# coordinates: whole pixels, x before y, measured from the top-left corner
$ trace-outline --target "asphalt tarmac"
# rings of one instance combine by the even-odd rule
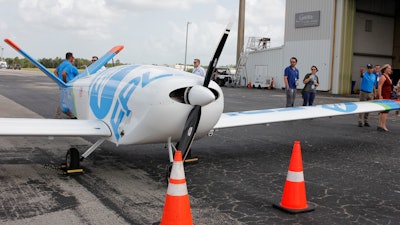
[[[185,170],[194,224],[400,224],[400,157],[399,150],[400,118],[391,112],[388,119],[389,132],[385,133],[376,130],[378,114],[370,114],[370,127],[357,127],[357,115],[277,123],[217,130],[212,137],[206,137],[195,142],[193,146],[193,156],[199,156],[198,164],[186,165]],[[82,163],[86,173],[76,176],[63,176],[54,168],[64,160],[67,149],[73,146],[84,152],[96,138],[0,137],[0,224],[150,224],[160,221],[166,194],[165,169],[168,164],[168,152],[163,144],[116,147],[113,143],[105,143]],[[0,69],[0,117],[36,117],[53,118],[57,106],[58,88],[49,78],[39,72],[19,71]],[[293,144],[297,139],[301,144],[307,201],[315,207],[315,211],[292,215],[273,208],[271,204],[280,202],[289,164]],[[285,107],[285,96],[283,91],[224,87],[225,112]],[[352,101],[358,101],[358,95],[342,96],[317,93],[316,104]],[[296,105],[301,105],[301,96],[297,95]]]

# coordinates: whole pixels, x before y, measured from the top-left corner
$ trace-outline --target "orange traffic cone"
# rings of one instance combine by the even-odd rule
[[[271,78],[271,81],[269,89],[274,89],[274,80],[275,79]]]
[[[248,88],[252,88],[252,83],[250,81],[247,86]]]
[[[177,150],[175,153],[170,177],[167,192],[164,208],[160,225],[193,225],[191,211],[190,206],[190,202],[187,189],[181,151]]]
[[[300,145],[300,141],[295,141],[293,149],[289,167],[287,176],[280,204],[273,204],[273,206],[284,211],[291,213],[299,213],[312,211],[316,208],[307,204],[306,198],[306,194],[304,178],[303,171],[302,158]]]

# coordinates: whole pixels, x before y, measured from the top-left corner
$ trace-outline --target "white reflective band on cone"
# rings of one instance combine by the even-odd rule
[[[181,161],[179,162],[174,162],[173,165],[171,173],[170,178],[178,180],[183,179],[185,179],[185,175],[183,166],[183,162]]]
[[[296,182],[302,182],[304,181],[304,177],[303,172],[298,172],[288,171],[287,177],[287,181]]]
[[[187,187],[186,188],[186,183],[180,184],[175,184],[169,183],[167,191],[167,194],[171,196],[184,196],[188,194]]]

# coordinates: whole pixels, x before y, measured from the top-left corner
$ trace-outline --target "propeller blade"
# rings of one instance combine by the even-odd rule
[[[214,71],[225,44],[227,39],[230,32],[231,26],[232,28],[232,23],[229,23],[226,28],[216,49],[213,57],[209,64],[205,78],[203,86],[208,87],[212,74]]]
[[[181,136],[180,140],[177,145],[177,149],[182,151],[184,152],[183,156],[183,160],[185,160],[189,152],[188,150],[189,150],[194,139],[195,135],[199,122],[201,114],[201,106],[196,105],[190,112],[185,124],[183,132]]]
[[[190,112],[185,124],[185,126],[181,136],[181,138],[176,147],[179,150],[184,151],[183,158],[184,161],[188,155],[198,127],[201,115],[201,106],[196,104]],[[226,28],[221,38],[217,48],[211,61],[210,62],[205,78],[203,86],[207,88],[210,82],[211,76],[216,66],[222,51],[225,44],[231,28],[233,23],[229,23]]]

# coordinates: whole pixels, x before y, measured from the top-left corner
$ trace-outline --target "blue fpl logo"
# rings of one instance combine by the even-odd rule
[[[153,81],[166,77],[172,76],[174,74],[163,74],[150,77],[150,73],[146,72],[140,76],[135,77],[126,82],[119,92],[116,91],[120,87],[122,79],[124,79],[128,73],[137,68],[139,66],[127,66],[115,73],[104,74],[93,80],[90,90],[90,107],[96,118],[103,119],[111,112],[110,124],[116,139],[119,140],[120,136],[118,128],[125,117],[130,116],[132,110],[128,108],[128,103],[136,88],[144,88]]]
[[[322,105],[321,107],[325,109],[331,110],[339,112],[348,113],[353,112],[357,109],[357,105],[355,103],[347,102],[349,103],[334,104],[330,104]]]

